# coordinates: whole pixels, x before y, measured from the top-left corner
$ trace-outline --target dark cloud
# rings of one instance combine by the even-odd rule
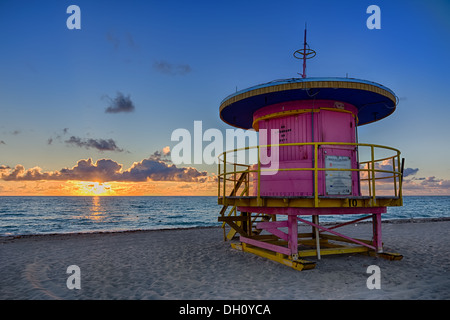
[[[118,147],[113,139],[103,140],[105,139],[82,139],[78,137],[72,136],[67,140],[66,139],[65,143],[70,145],[74,145],[78,147],[86,147],[84,148],[89,149],[91,148],[96,149],[100,151],[111,151],[120,152],[124,151],[124,150]]]
[[[67,168],[63,169],[59,172],[60,176],[64,178],[64,180],[76,180],[99,181],[115,181],[120,175],[120,171],[123,166],[114,161],[109,159],[101,159],[94,163],[90,158],[86,160],[78,160],[77,165],[70,169]]]
[[[207,179],[207,172],[203,171],[201,172],[194,168],[190,167],[178,167],[170,162],[170,148],[166,147],[161,150],[155,151],[150,157],[139,162],[135,162],[130,168],[122,173],[122,181],[145,181],[149,180],[156,181],[173,181],[196,182],[205,182]]]
[[[403,172],[403,177],[406,177],[411,175],[415,175],[419,170],[418,168],[405,168]]]
[[[160,160],[156,160],[149,158],[137,163],[134,163],[132,167],[126,171],[122,173],[122,177],[121,181],[130,181],[141,182],[149,180],[156,181],[173,181],[196,182],[205,182],[207,179],[207,172],[205,171],[201,172],[194,168],[188,167],[181,167],[179,168],[175,165]]]
[[[69,128],[64,128],[58,131],[55,135],[48,138],[47,143],[48,145],[52,145],[54,142],[58,142],[62,143],[63,142],[68,145],[82,148],[91,149],[95,149],[101,152],[106,151],[121,152],[125,151],[118,147],[116,143],[113,139],[103,139],[81,138],[73,135],[69,137],[71,138],[64,137],[68,135]]]
[[[7,144],[2,140],[0,140],[0,145],[3,144]]]
[[[50,172],[42,172],[41,168],[37,167],[30,169],[25,169],[22,165],[18,165],[13,169],[6,166],[0,166],[0,178],[7,181],[54,180],[66,180],[95,181],[104,182],[111,181],[134,182],[157,181],[207,182],[208,178],[206,171],[198,171],[197,169],[189,167],[179,167],[168,162],[167,158],[169,153],[168,148],[154,153],[150,157],[139,162],[135,162],[129,169],[122,171],[122,165],[110,159],[103,159],[93,162],[91,158],[79,160],[73,168],[65,168],[58,171]]]
[[[172,75],[185,75],[191,72],[192,70],[189,64],[173,64],[163,60],[154,63],[153,66],[154,69],[163,74]]]
[[[149,159],[158,161],[167,162],[171,162],[171,159],[169,158],[171,154],[170,149],[169,147],[166,147],[161,150],[155,151],[149,158]]]
[[[376,161],[375,165],[375,170],[393,171],[393,167],[391,161],[385,161],[381,163]],[[403,173],[403,178],[407,177],[408,176],[414,175],[420,170],[417,168],[404,168]],[[379,178],[389,177],[392,176],[392,173],[386,172],[376,172],[376,177]],[[367,164],[365,165],[361,165],[362,170],[363,169],[368,169]],[[362,176],[362,177],[367,178],[367,173],[363,171]],[[389,182],[392,180],[385,180],[385,182]]]
[[[136,109],[133,103],[130,98],[130,95],[126,96],[125,96],[120,92],[119,91],[114,99],[113,99],[108,96],[104,96],[109,100],[109,105],[105,112],[108,113],[133,112]]]

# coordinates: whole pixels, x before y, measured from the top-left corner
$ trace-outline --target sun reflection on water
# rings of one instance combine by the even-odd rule
[[[90,208],[90,212],[89,216],[85,217],[87,218],[94,221],[101,221],[106,217],[106,213],[104,208],[101,204],[101,197],[99,196],[93,196],[92,198],[91,196],[92,202],[92,204]]]

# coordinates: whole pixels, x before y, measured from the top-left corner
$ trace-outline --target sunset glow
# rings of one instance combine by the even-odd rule
[[[113,191],[109,183],[92,182],[86,181],[79,181],[81,182],[77,182],[79,195],[88,196],[108,196],[115,195],[114,189]]]

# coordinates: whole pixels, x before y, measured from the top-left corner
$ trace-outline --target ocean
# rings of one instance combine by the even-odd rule
[[[40,234],[69,233],[100,232],[135,230],[146,230],[221,226],[217,219],[221,207],[217,203],[217,197],[185,196],[115,197],[100,197],[96,196],[76,197],[35,197],[7,196],[0,198],[0,236],[10,236]],[[392,219],[433,218],[450,217],[450,196],[404,196],[404,207],[388,207],[388,213],[383,215],[383,220]],[[321,216],[321,222],[332,221],[349,221],[357,218],[357,216],[344,216]]]

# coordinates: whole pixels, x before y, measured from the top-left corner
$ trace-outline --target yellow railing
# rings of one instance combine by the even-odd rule
[[[361,191],[361,195],[371,197],[371,206],[376,206],[377,202],[377,189],[376,182],[382,180],[392,181],[393,189],[393,196],[400,199],[402,195],[402,178],[403,164],[400,157],[400,151],[394,148],[380,145],[357,143],[325,142],[311,142],[309,143],[290,143],[265,145],[235,149],[221,153],[218,158],[218,197],[223,199],[223,204],[226,204],[227,197],[244,196],[249,196],[250,192],[249,174],[252,172],[257,172],[257,186],[256,195],[259,204],[261,197],[261,172],[270,171],[312,171],[314,179],[314,189],[313,194],[315,207],[319,207],[319,197],[318,182],[319,172],[324,171],[347,171],[358,172],[360,182],[367,182],[367,190]],[[312,146],[314,150],[314,167],[310,168],[281,168],[275,169],[261,168],[261,148],[272,148],[276,147],[281,148],[290,146]],[[367,160],[359,161],[359,168],[346,169],[336,168],[326,168],[318,162],[319,149],[328,146],[349,147],[355,149],[360,159],[364,148],[368,148],[370,152]],[[251,164],[243,163],[237,163],[228,159],[234,159],[234,153],[246,151],[250,151],[255,148],[257,153],[257,161],[253,169]],[[390,154],[377,159],[375,155],[378,150]],[[245,179],[245,183],[240,185],[236,188],[239,179]],[[238,193],[239,188],[244,188],[244,190]],[[230,192],[229,196],[226,192]],[[382,191],[386,190],[384,187]]]

